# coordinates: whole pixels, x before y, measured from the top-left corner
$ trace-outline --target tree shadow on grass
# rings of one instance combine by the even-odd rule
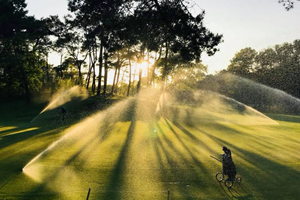
[[[157,166],[152,162],[157,162],[152,159],[147,168],[154,173],[158,173],[161,178],[158,180],[163,184],[164,190],[160,192],[163,197],[163,192],[168,190],[169,186],[174,183],[171,187],[180,193],[186,199],[194,199],[193,195],[187,188],[192,183],[193,187],[206,187],[198,175],[200,169],[201,173],[208,175],[209,174],[198,159],[191,150],[180,137],[177,132],[173,128],[171,124],[168,124],[169,128],[176,139],[184,148],[185,153],[178,150],[173,141],[164,134],[162,129],[159,124],[151,125],[150,130],[153,130],[154,125],[159,131],[155,131],[149,140],[153,147],[154,152],[156,156],[159,167],[159,169],[149,169],[150,165]],[[121,199],[126,191],[125,189],[129,187],[128,185],[124,185],[131,176],[131,174],[127,174],[129,158],[129,153],[133,140],[133,135],[136,124],[136,119],[132,117],[129,129],[124,143],[115,166],[111,174],[111,176],[103,195],[103,190],[94,196],[99,197],[104,197],[101,199]],[[136,197],[137,194],[133,191],[132,195]],[[162,135],[158,136],[158,132],[162,133]],[[174,159],[174,153],[178,155]],[[143,179],[146,182],[151,180]],[[138,168],[134,170],[144,170]],[[132,181],[128,184],[134,184]],[[134,191],[138,193],[143,191]],[[173,152],[169,152],[171,148]],[[173,157],[169,155],[173,153]],[[152,183],[155,184],[160,184],[156,183]]]
[[[56,109],[48,110],[40,115],[41,110],[46,107],[47,103],[33,104],[27,104],[23,101],[19,101],[5,104],[6,105],[1,105],[0,119],[0,127],[4,128],[7,127],[14,127],[11,129],[0,131],[0,149],[27,139],[40,134],[47,131],[56,129],[60,130],[65,129],[77,123],[86,117],[100,110],[104,110],[113,103],[117,102],[117,100],[110,100],[103,98],[96,97],[92,97],[82,101],[76,99],[71,102],[64,104],[67,108],[67,115],[65,121],[61,121],[61,117]],[[32,128],[38,128],[38,130],[23,131],[31,129]],[[15,132],[20,132],[19,134],[9,135],[9,134]]]
[[[178,109],[172,108],[174,109],[169,111],[165,116],[171,116],[172,122],[188,136],[196,141],[198,140],[180,124],[184,123],[185,126],[193,128],[204,134],[218,143],[221,148],[224,145],[230,148],[233,154],[256,166],[254,170],[250,167],[247,166],[243,168],[237,167],[238,170],[246,180],[246,184],[241,184],[237,189],[236,193],[232,191],[224,191],[231,199],[262,199],[282,199],[294,199],[300,195],[300,191],[299,193],[295,186],[300,184],[300,174],[290,167],[278,163],[255,153],[241,149],[235,144],[229,142],[231,141],[222,139],[228,136],[233,137],[242,137],[258,144],[263,148],[269,149],[272,147],[280,151],[283,149],[287,152],[292,153],[296,152],[291,148],[274,143],[265,138],[254,135],[244,132],[242,132],[217,122],[201,121],[203,120],[198,121],[189,111],[177,118],[179,112]],[[216,132],[208,133],[204,127],[209,127],[216,130]],[[255,194],[249,187],[255,188]],[[284,182],[284,187],[279,185]],[[247,128],[247,126],[243,126],[242,127]],[[283,191],[285,192],[278,192]]]
[[[85,162],[80,160],[80,157],[84,151],[85,160],[88,160],[90,156],[90,152],[98,148],[100,144],[108,138],[112,130],[116,123],[120,121],[121,118],[119,118],[108,120],[113,114],[108,111],[104,113],[102,118],[97,117],[92,121],[96,124],[100,123],[99,124],[99,129],[97,134],[90,135],[90,137],[86,143],[74,151],[70,157],[61,164],[59,168],[49,170],[48,174],[52,175],[46,176],[42,183],[38,186],[31,189],[26,195],[26,192],[23,199],[27,199],[31,197],[33,193],[37,193],[46,192],[46,194],[48,190],[48,183],[55,181],[61,173],[63,173],[64,168],[70,166],[76,171],[80,172],[83,170],[84,166],[83,166]],[[86,134],[90,134],[88,132],[78,132],[77,135],[82,137]],[[51,192],[51,194],[56,194],[57,198],[60,196],[59,192]],[[47,157],[47,153],[43,154],[43,152],[39,158]],[[84,121],[82,127],[84,131],[87,131],[87,129],[84,129],[88,125],[84,125]],[[73,163],[76,161],[76,164]],[[79,127],[81,127],[79,123]]]
[[[33,193],[47,190],[47,186],[49,182],[53,182],[59,175],[65,167],[72,165],[75,171],[82,171],[84,167],[84,161],[80,163],[78,159],[83,152],[85,152],[85,160],[90,160],[90,155],[88,151],[99,148],[100,144],[104,141],[109,138],[110,134],[112,134],[111,130],[115,127],[116,123],[130,119],[131,121],[127,136],[125,141],[120,152],[119,157],[114,168],[113,168],[112,172],[109,172],[111,175],[110,179],[107,184],[107,187],[104,191],[102,190],[97,191],[93,190],[91,196],[98,198],[103,197],[104,194],[104,199],[120,199],[120,193],[119,189],[123,187],[123,181],[125,174],[124,170],[126,169],[127,157],[128,151],[131,144],[132,137],[136,122],[134,115],[127,116],[126,118],[121,114],[113,112],[107,111],[101,116],[96,116],[93,122],[95,123],[99,123],[99,127],[98,134],[96,134],[92,137],[80,148],[76,150],[70,158],[69,158],[55,171],[40,184],[39,186],[32,190]],[[129,105],[130,114],[133,114],[135,107],[131,104],[136,104],[132,101]],[[97,180],[96,176],[91,178],[95,181]],[[82,127],[85,127],[84,122],[83,123]],[[26,195],[23,199],[27,199]],[[103,181],[100,176],[100,181]],[[77,161],[74,166],[74,162]],[[128,115],[129,113],[124,114]]]
[[[196,158],[194,154],[185,143],[179,136],[178,134],[173,128],[166,118],[164,118],[165,121],[170,129],[176,137],[177,139],[184,148],[186,152],[187,152],[189,156],[190,155],[193,161],[197,166],[202,167],[200,168],[204,171],[207,170],[203,167],[202,166],[201,162]],[[192,137],[192,134],[186,130],[185,131],[185,128],[183,132],[190,137],[194,138],[195,139],[195,137]],[[182,128],[184,127],[180,126],[181,128],[180,130],[182,131],[183,129]],[[179,124],[177,122],[177,128]],[[195,140],[197,141],[199,142],[199,140]],[[206,144],[205,146],[207,147]]]
[[[300,173],[289,167],[275,162],[262,156],[246,150],[240,148],[236,145],[228,142],[223,139],[219,136],[214,135],[203,131],[209,137],[218,142],[222,146],[224,145],[230,148],[233,154],[238,156],[248,162],[255,166],[255,168],[246,166],[244,168],[240,168],[237,165],[237,170],[241,172],[242,176],[245,177],[244,181],[246,181],[247,185],[251,185],[252,187],[256,188],[256,197],[260,196],[264,199],[290,199],[297,198],[300,194],[299,190],[298,190],[296,185],[300,185]],[[289,198],[287,198],[286,194],[289,194]],[[283,191],[285,192],[278,192]]]
[[[171,190],[174,198],[180,196],[180,199],[192,199],[199,198],[200,194],[206,196],[202,192],[210,188],[211,181],[209,180],[211,176],[211,171],[204,166],[200,158],[196,153],[195,149],[197,146],[201,146],[207,151],[211,153],[216,153],[202,141],[181,125],[180,122],[172,123],[166,118],[161,118],[171,132],[164,132],[160,124],[156,123],[158,130],[155,134],[155,138],[152,142],[157,160],[160,166],[160,181],[165,182],[164,187],[164,191]]]
[[[8,146],[19,142],[27,139],[36,135],[40,134],[40,130],[39,129],[33,130],[24,131],[21,129],[15,129],[12,131],[22,131],[22,132],[15,134],[0,136],[0,150]],[[8,131],[7,133],[9,133]]]
[[[189,189],[190,185],[197,188],[205,187],[202,182],[201,177],[197,175],[199,173],[208,175],[209,174],[205,168],[194,154],[185,143],[178,135],[174,129],[168,124],[179,143],[181,144],[184,149],[184,153],[178,150],[178,146],[172,144],[172,142],[165,136],[161,138],[168,144],[168,149],[172,149],[172,152],[167,151],[163,144],[160,142],[156,148],[159,147],[164,150],[162,152],[156,151],[157,157],[163,153],[168,159],[168,164],[160,163],[161,166],[160,171],[161,181],[165,182],[164,186],[165,190],[170,190],[173,197],[179,195],[184,199],[193,199],[193,193]],[[174,153],[178,155],[178,158],[172,156],[168,156],[168,154],[174,154]]]
[[[132,106],[130,110],[131,114],[131,121],[130,126],[128,130],[126,138],[121,151],[120,152],[118,159],[113,170],[111,174],[112,174],[109,181],[108,182],[103,199],[109,199],[114,200],[121,199],[120,193],[119,189],[122,188],[124,180],[126,167],[128,157],[128,153],[131,143],[132,145],[132,141],[134,130],[136,125],[135,112],[135,106]],[[97,194],[100,195],[102,194]]]

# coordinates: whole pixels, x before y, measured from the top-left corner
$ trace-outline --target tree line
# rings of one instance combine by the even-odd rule
[[[227,69],[227,71],[233,74],[247,78],[271,87],[279,89],[284,91],[296,97],[300,98],[300,82],[299,78],[300,74],[300,40],[296,40],[291,43],[286,43],[272,47],[263,50],[258,52],[250,47],[240,50],[230,62],[230,64]]]
[[[123,94],[129,96],[133,91],[133,83],[137,93],[142,85],[142,68],[140,68],[136,82],[132,81],[133,69],[133,63],[139,63],[144,62],[148,63],[147,70],[147,76],[143,82],[144,86],[152,86],[156,80],[165,81],[170,75],[184,67],[187,68],[205,70],[200,61],[201,53],[205,52],[209,55],[214,55],[217,50],[217,46],[222,40],[222,35],[213,33],[203,25],[205,11],[195,16],[190,12],[189,1],[183,0],[68,0],[68,10],[71,12],[62,19],[57,16],[51,16],[40,19],[28,15],[25,0],[0,0],[0,93],[1,97],[16,96],[24,96],[29,102],[32,94],[47,89],[53,91],[62,84],[74,84],[81,85],[90,90],[92,94],[99,95],[109,93],[113,95],[122,84],[123,86]],[[61,60],[59,65],[53,66],[48,63],[48,54],[54,51],[61,54]],[[108,70],[114,69],[113,83],[108,92],[108,72]],[[127,82],[121,82],[121,70],[127,77]]]
[[[286,98],[287,94],[294,96],[288,99],[300,98],[300,40],[296,39],[291,43],[286,43],[267,48],[257,52],[254,48],[248,47],[242,49],[231,59],[227,69],[221,71],[215,75],[207,76],[205,79],[198,82],[198,88],[215,91],[238,100],[262,111],[294,112],[298,112],[300,108],[298,108],[298,101],[291,101]],[[284,94],[278,90],[288,93]],[[282,108],[284,104],[286,108]]]

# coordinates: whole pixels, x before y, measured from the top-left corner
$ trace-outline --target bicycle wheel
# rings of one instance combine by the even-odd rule
[[[231,188],[233,186],[234,182],[235,181],[229,180],[225,180],[225,184],[227,188]]]
[[[222,182],[220,181],[224,180],[224,176],[223,173],[220,172],[216,174],[215,177],[218,182]]]

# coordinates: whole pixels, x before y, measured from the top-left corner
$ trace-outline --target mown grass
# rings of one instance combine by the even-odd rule
[[[237,199],[241,200],[250,199],[297,199],[300,194],[298,187],[300,180],[299,130],[300,126],[297,122],[298,116],[286,116],[270,114],[268,116],[277,120],[276,122],[255,114],[230,111],[225,113],[226,106],[216,108],[181,106],[173,105],[166,109],[161,111],[159,117],[154,116],[156,105],[147,98],[143,99],[126,99],[115,103],[93,99],[89,99],[83,102],[72,102],[66,105],[68,115],[65,122],[61,122],[55,110],[44,113],[33,122],[28,123],[44,108],[44,104],[28,106],[19,102],[1,106],[0,125],[0,199],[85,199],[89,188],[91,188],[90,199],[168,199],[168,190],[170,194],[170,199]],[[221,170],[221,163],[211,158],[210,155],[219,157],[225,144],[231,150],[238,173],[243,179],[242,184],[235,184],[232,189],[226,188],[223,183],[218,183],[215,178],[215,174]],[[41,155],[37,159],[22,171],[23,167],[37,155]]]

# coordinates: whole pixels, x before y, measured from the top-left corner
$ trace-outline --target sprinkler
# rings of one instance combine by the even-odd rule
[[[42,112],[40,113],[29,122],[32,123],[38,116],[42,114]]]

